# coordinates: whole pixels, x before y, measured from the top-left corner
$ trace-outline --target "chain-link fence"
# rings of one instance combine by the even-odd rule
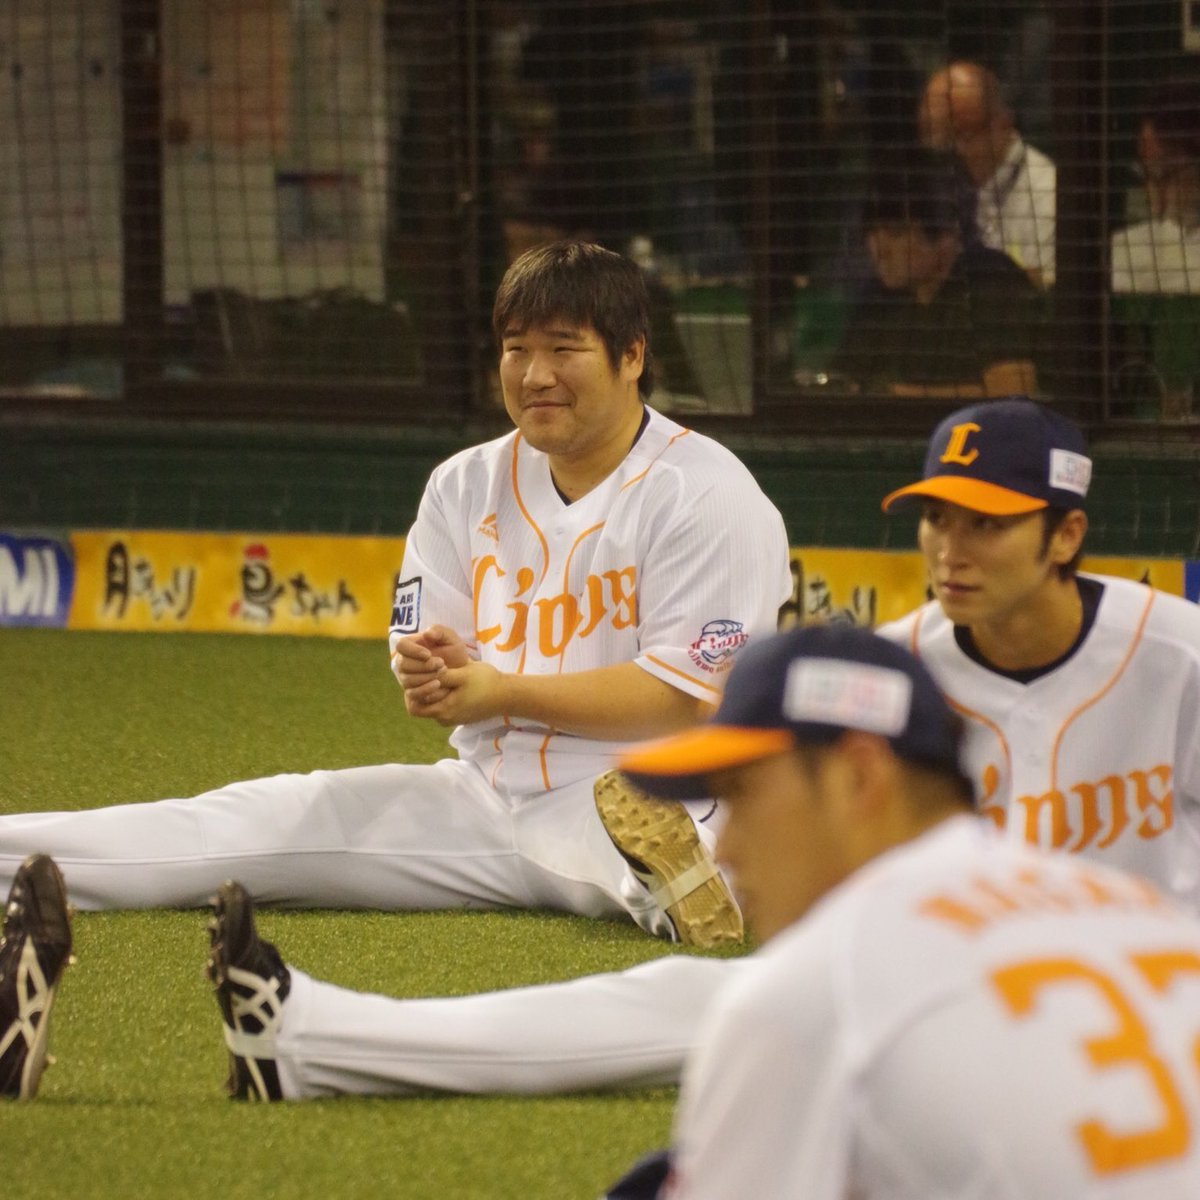
[[[689,420],[871,434],[926,430],[931,415],[966,397],[1032,390],[1097,426],[1177,439],[1194,436],[1200,327],[1200,5],[1172,0],[937,0],[748,0],[741,5],[665,0],[58,0],[40,7],[0,0],[0,383],[6,403],[72,403],[98,411],[402,419],[484,416],[496,408],[488,318],[492,291],[507,263],[525,247],[562,235],[595,238],[642,261],[651,287],[659,405]]]

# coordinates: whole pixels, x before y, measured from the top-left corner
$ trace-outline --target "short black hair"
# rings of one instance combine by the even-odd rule
[[[950,154],[918,146],[902,151],[891,152],[872,174],[864,211],[864,225],[868,230],[890,224],[910,224],[918,227],[932,240],[947,233],[964,233],[964,180]]]
[[[650,356],[649,298],[643,271],[630,259],[593,243],[566,238],[525,252],[510,265],[498,287],[493,310],[493,333],[499,349],[506,333],[523,331],[559,320],[578,328],[593,327],[603,343],[612,369],[616,371],[626,350],[638,340],[645,341],[645,360],[637,388],[644,399],[653,391],[653,373]]]

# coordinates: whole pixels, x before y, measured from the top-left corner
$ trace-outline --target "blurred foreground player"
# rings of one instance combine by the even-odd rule
[[[1194,1051],[1200,1007],[1200,922],[1139,877],[1010,842],[969,814],[971,787],[960,765],[960,723],[924,667],[899,646],[861,630],[808,627],[757,644],[738,662],[713,722],[632,751],[622,764],[639,785],[671,798],[717,794],[729,809],[716,852],[736,881],[748,923],[766,943],[740,965],[708,1011],[684,1074],[669,1173],[658,1195],[675,1200],[754,1196],[758,1200],[927,1200],[931,1196],[1182,1200],[1200,1195],[1200,1073]]]

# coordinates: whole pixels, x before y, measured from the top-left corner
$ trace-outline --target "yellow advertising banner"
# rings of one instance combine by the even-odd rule
[[[77,573],[68,623],[70,628],[98,630],[240,632],[378,638],[386,635],[396,578],[402,560],[404,539],[395,538],[121,531],[72,533],[71,539]]]
[[[882,551],[802,547],[791,549],[793,594],[784,611],[784,625],[834,620],[865,626],[879,625],[903,616],[928,598],[923,560],[916,551]],[[1184,563],[1179,560],[1130,558],[1085,557],[1082,570],[1136,579],[1171,594],[1184,596]]]
[[[395,582],[402,562],[404,539],[320,535],[196,533],[140,531],[87,531],[70,535],[76,573],[67,624],[70,628],[95,630],[232,632],[379,638],[386,636]],[[927,599],[924,565],[917,552],[801,547],[792,549],[793,594],[783,613],[785,625],[836,620],[869,627],[898,618]],[[1139,579],[1175,595],[1184,595],[1184,563],[1165,559],[1096,558],[1085,560],[1084,569]]]

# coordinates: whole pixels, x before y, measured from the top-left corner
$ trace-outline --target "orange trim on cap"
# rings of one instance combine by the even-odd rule
[[[704,775],[788,750],[795,745],[795,737],[787,730],[708,725],[634,747],[621,756],[619,763],[621,769],[649,775],[676,776]]]
[[[998,485],[958,475],[940,475],[926,479],[891,492],[881,501],[881,509],[886,512],[895,501],[908,497],[924,497],[950,502],[970,510],[998,516],[1026,514],[1049,507],[1047,502]]]

